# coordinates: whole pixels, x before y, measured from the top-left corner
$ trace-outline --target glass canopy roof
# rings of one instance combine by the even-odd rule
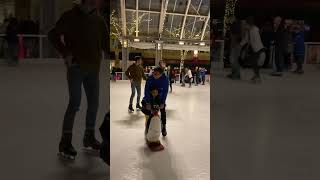
[[[118,0],[112,3],[112,9],[114,10],[114,14],[119,20],[119,24],[121,24],[121,8],[120,1],[125,2],[125,10],[126,28],[127,36],[136,37],[159,37],[160,32],[162,34],[162,38],[175,39],[202,40],[210,40],[210,24],[209,22],[210,0]],[[163,23],[163,28],[160,24],[161,20]],[[166,17],[163,19],[160,17]]]

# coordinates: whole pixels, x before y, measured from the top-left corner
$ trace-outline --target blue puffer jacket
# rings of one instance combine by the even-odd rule
[[[301,31],[297,33],[296,33],[294,37],[294,55],[297,56],[304,56],[305,54],[305,43],[304,45],[305,41],[304,33],[305,32]]]
[[[144,94],[144,100],[148,103],[150,103],[151,99],[151,94],[150,92],[152,87],[156,87],[158,90],[161,102],[161,103],[165,104],[168,93],[169,85],[169,81],[166,75],[165,74],[161,74],[163,75],[158,79],[156,79],[152,76],[149,77],[146,82]]]

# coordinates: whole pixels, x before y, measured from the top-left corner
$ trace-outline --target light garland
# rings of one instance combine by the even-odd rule
[[[232,24],[234,19],[233,18],[235,14],[235,10],[236,4],[238,0],[227,0],[226,3],[224,19],[224,26],[223,35],[225,36],[227,31],[230,29],[230,25]]]

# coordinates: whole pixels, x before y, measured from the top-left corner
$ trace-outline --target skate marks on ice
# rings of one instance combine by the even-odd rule
[[[72,161],[59,158],[58,160],[61,167],[59,171],[54,174],[51,174],[45,179],[52,180],[56,179],[63,180],[109,180],[110,174],[109,166],[105,165],[104,164],[100,158],[96,157],[88,154],[84,152],[79,151],[79,153],[75,161]]]
[[[142,122],[144,122],[145,118],[144,114],[142,112],[138,111],[139,112],[134,112],[129,114],[122,119],[121,120],[113,121],[113,122],[118,124],[122,126],[124,126],[130,128],[140,127]]]
[[[164,149],[163,151],[157,152],[153,152],[146,146],[140,148],[140,154],[142,159],[141,166],[143,167],[142,172],[142,180],[151,180],[149,179],[158,180],[162,180],[166,179],[171,180],[183,180],[183,178],[178,175],[177,172],[178,172],[175,168],[170,149],[166,148]],[[169,146],[167,142],[162,141],[165,147]]]

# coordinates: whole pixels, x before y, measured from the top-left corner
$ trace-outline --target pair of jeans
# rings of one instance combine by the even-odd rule
[[[236,46],[231,48],[230,59],[231,64],[232,68],[232,76],[236,77],[240,77],[240,66],[239,59],[241,51],[241,46],[239,45],[240,46]]]
[[[137,104],[140,104],[141,92],[141,82],[137,82],[133,81],[131,83],[131,95],[129,104],[131,105],[133,104],[133,100],[135,96],[135,91],[137,91]]]
[[[253,71],[256,77],[260,77],[260,66],[263,66],[259,64],[259,61],[262,59],[260,59],[263,54],[265,58],[265,56],[264,51],[260,50],[261,51],[255,52],[250,56],[251,63],[252,61]],[[263,64],[262,62],[261,64]]]
[[[284,52],[282,48],[277,46],[275,46],[275,60],[276,72],[283,72],[284,60],[285,56],[284,58]]]
[[[79,111],[80,106],[81,102],[82,90],[82,85],[83,85],[87,99],[87,103],[86,126],[86,131],[94,131],[95,129],[97,115],[99,103],[99,72],[84,72],[80,69],[80,65],[71,65],[67,70],[67,78],[69,93],[69,103],[67,109],[65,113],[63,125],[63,133],[72,133],[76,112]]]

